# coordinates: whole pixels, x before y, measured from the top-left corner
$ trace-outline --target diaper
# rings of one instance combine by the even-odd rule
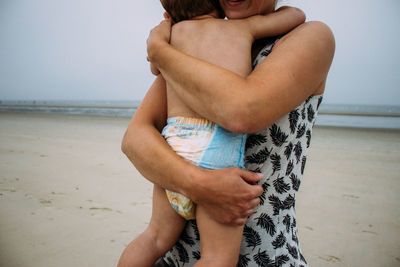
[[[237,167],[244,168],[244,150],[246,139],[246,134],[236,134],[228,131],[213,122],[203,118],[179,117],[172,117],[168,119],[167,124],[161,133],[171,147],[176,153],[187,161],[204,169],[216,169],[232,167]],[[195,218],[195,204],[188,198],[178,193],[166,190],[167,196],[173,208],[183,217],[188,220]]]

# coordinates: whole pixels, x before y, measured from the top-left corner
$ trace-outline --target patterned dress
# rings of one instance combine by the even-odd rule
[[[247,169],[264,173],[264,178],[260,183],[264,189],[261,199],[261,204],[256,208],[255,213],[247,220],[244,230],[238,265],[239,267],[246,266],[252,267],[261,266],[308,266],[301,252],[296,224],[295,201],[306,163],[307,149],[310,143],[312,128],[316,118],[318,107],[322,100],[322,95],[311,96],[296,108],[278,120],[272,125],[257,133],[249,135],[246,142],[246,152],[245,161]],[[194,220],[188,222],[178,242],[164,257],[165,262],[171,266],[192,266],[200,257],[199,234]],[[255,68],[271,51],[276,40],[261,50],[254,62]]]

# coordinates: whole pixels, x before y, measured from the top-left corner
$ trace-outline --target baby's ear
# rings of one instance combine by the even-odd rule
[[[165,19],[171,19],[171,16],[166,12],[165,11],[163,15]]]
[[[175,23],[175,22],[170,15],[166,12],[164,12],[164,14],[163,14],[165,19],[167,19],[171,20],[171,25],[174,25]]]

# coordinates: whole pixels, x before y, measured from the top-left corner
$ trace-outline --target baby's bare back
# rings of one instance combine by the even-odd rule
[[[232,71],[244,77],[248,75],[251,71],[251,47],[253,40],[252,36],[243,24],[238,21],[232,21],[211,18],[206,19],[182,21],[172,27],[171,38],[171,44],[177,49],[187,54]],[[180,99],[173,89],[167,83],[168,113],[168,117],[180,116],[195,117],[201,117],[184,103]]]

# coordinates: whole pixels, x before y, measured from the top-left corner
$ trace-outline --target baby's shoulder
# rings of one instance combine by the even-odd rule
[[[213,44],[220,43],[225,45],[228,43],[233,43],[237,46],[242,47],[244,43],[246,45],[245,49],[247,49],[247,44],[252,42],[251,36],[247,30],[239,26],[239,23],[234,23],[221,19],[209,19],[205,20],[192,20],[182,21],[176,24],[172,27],[171,38],[171,44],[177,47],[181,47],[187,44],[193,45],[193,42],[199,42],[202,44]]]

